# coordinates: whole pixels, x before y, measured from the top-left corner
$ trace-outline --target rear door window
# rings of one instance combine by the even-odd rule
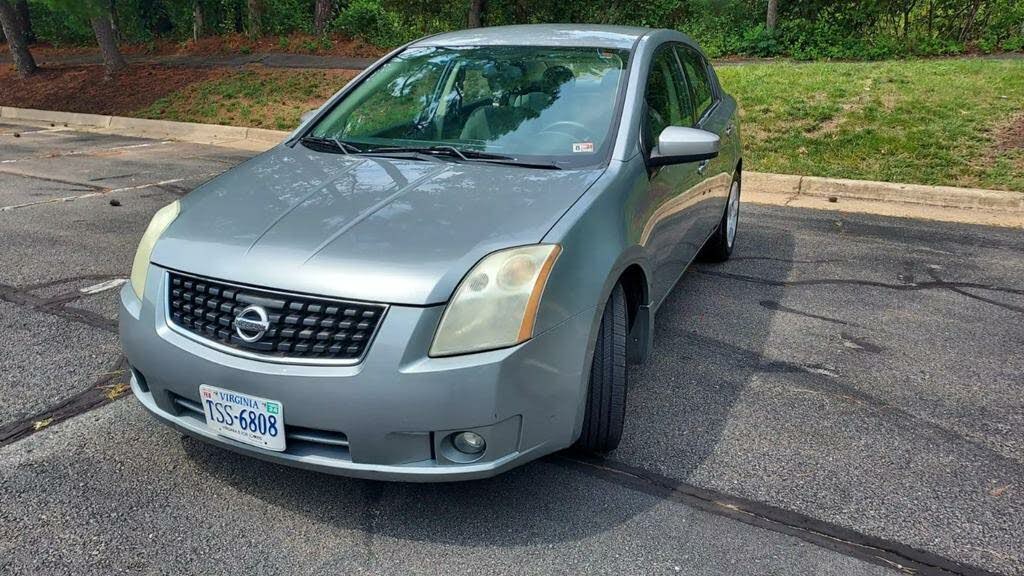
[[[714,92],[708,72],[706,60],[695,50],[688,46],[678,46],[677,50],[679,58],[682,64],[687,78],[693,90],[695,103],[696,119],[701,119],[714,102]]]

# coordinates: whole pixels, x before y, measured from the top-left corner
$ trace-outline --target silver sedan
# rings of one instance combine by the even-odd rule
[[[711,66],[692,39],[675,31],[624,27],[540,25],[480,29],[432,36],[397,49],[357,77],[305,120],[282,144],[207,183],[156,214],[141,241],[122,299],[120,331],[136,397],[159,419],[190,435],[257,458],[332,473],[391,480],[434,481],[487,477],[571,445],[599,453],[615,449],[622,434],[630,366],[648,355],[656,310],[693,259],[727,260],[736,238],[742,164],[736,101],[722,90]]]

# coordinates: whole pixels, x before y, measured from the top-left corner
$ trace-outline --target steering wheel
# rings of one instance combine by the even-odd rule
[[[551,133],[571,139],[583,142],[594,142],[596,139],[594,134],[580,122],[565,120],[554,122],[544,127],[539,134]]]

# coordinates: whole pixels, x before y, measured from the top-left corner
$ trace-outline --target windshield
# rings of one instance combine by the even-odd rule
[[[375,71],[308,132],[310,136],[355,144],[361,148],[449,146],[468,151],[507,155],[517,159],[552,162],[570,167],[598,164],[611,144],[612,125],[628,52],[620,49],[492,46],[488,47],[423,47],[406,50]]]

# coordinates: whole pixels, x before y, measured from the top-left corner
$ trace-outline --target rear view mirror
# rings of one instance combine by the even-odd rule
[[[651,154],[650,165],[657,166],[703,161],[718,157],[720,142],[719,135],[700,129],[675,126],[669,126],[659,135],[657,147]]]

